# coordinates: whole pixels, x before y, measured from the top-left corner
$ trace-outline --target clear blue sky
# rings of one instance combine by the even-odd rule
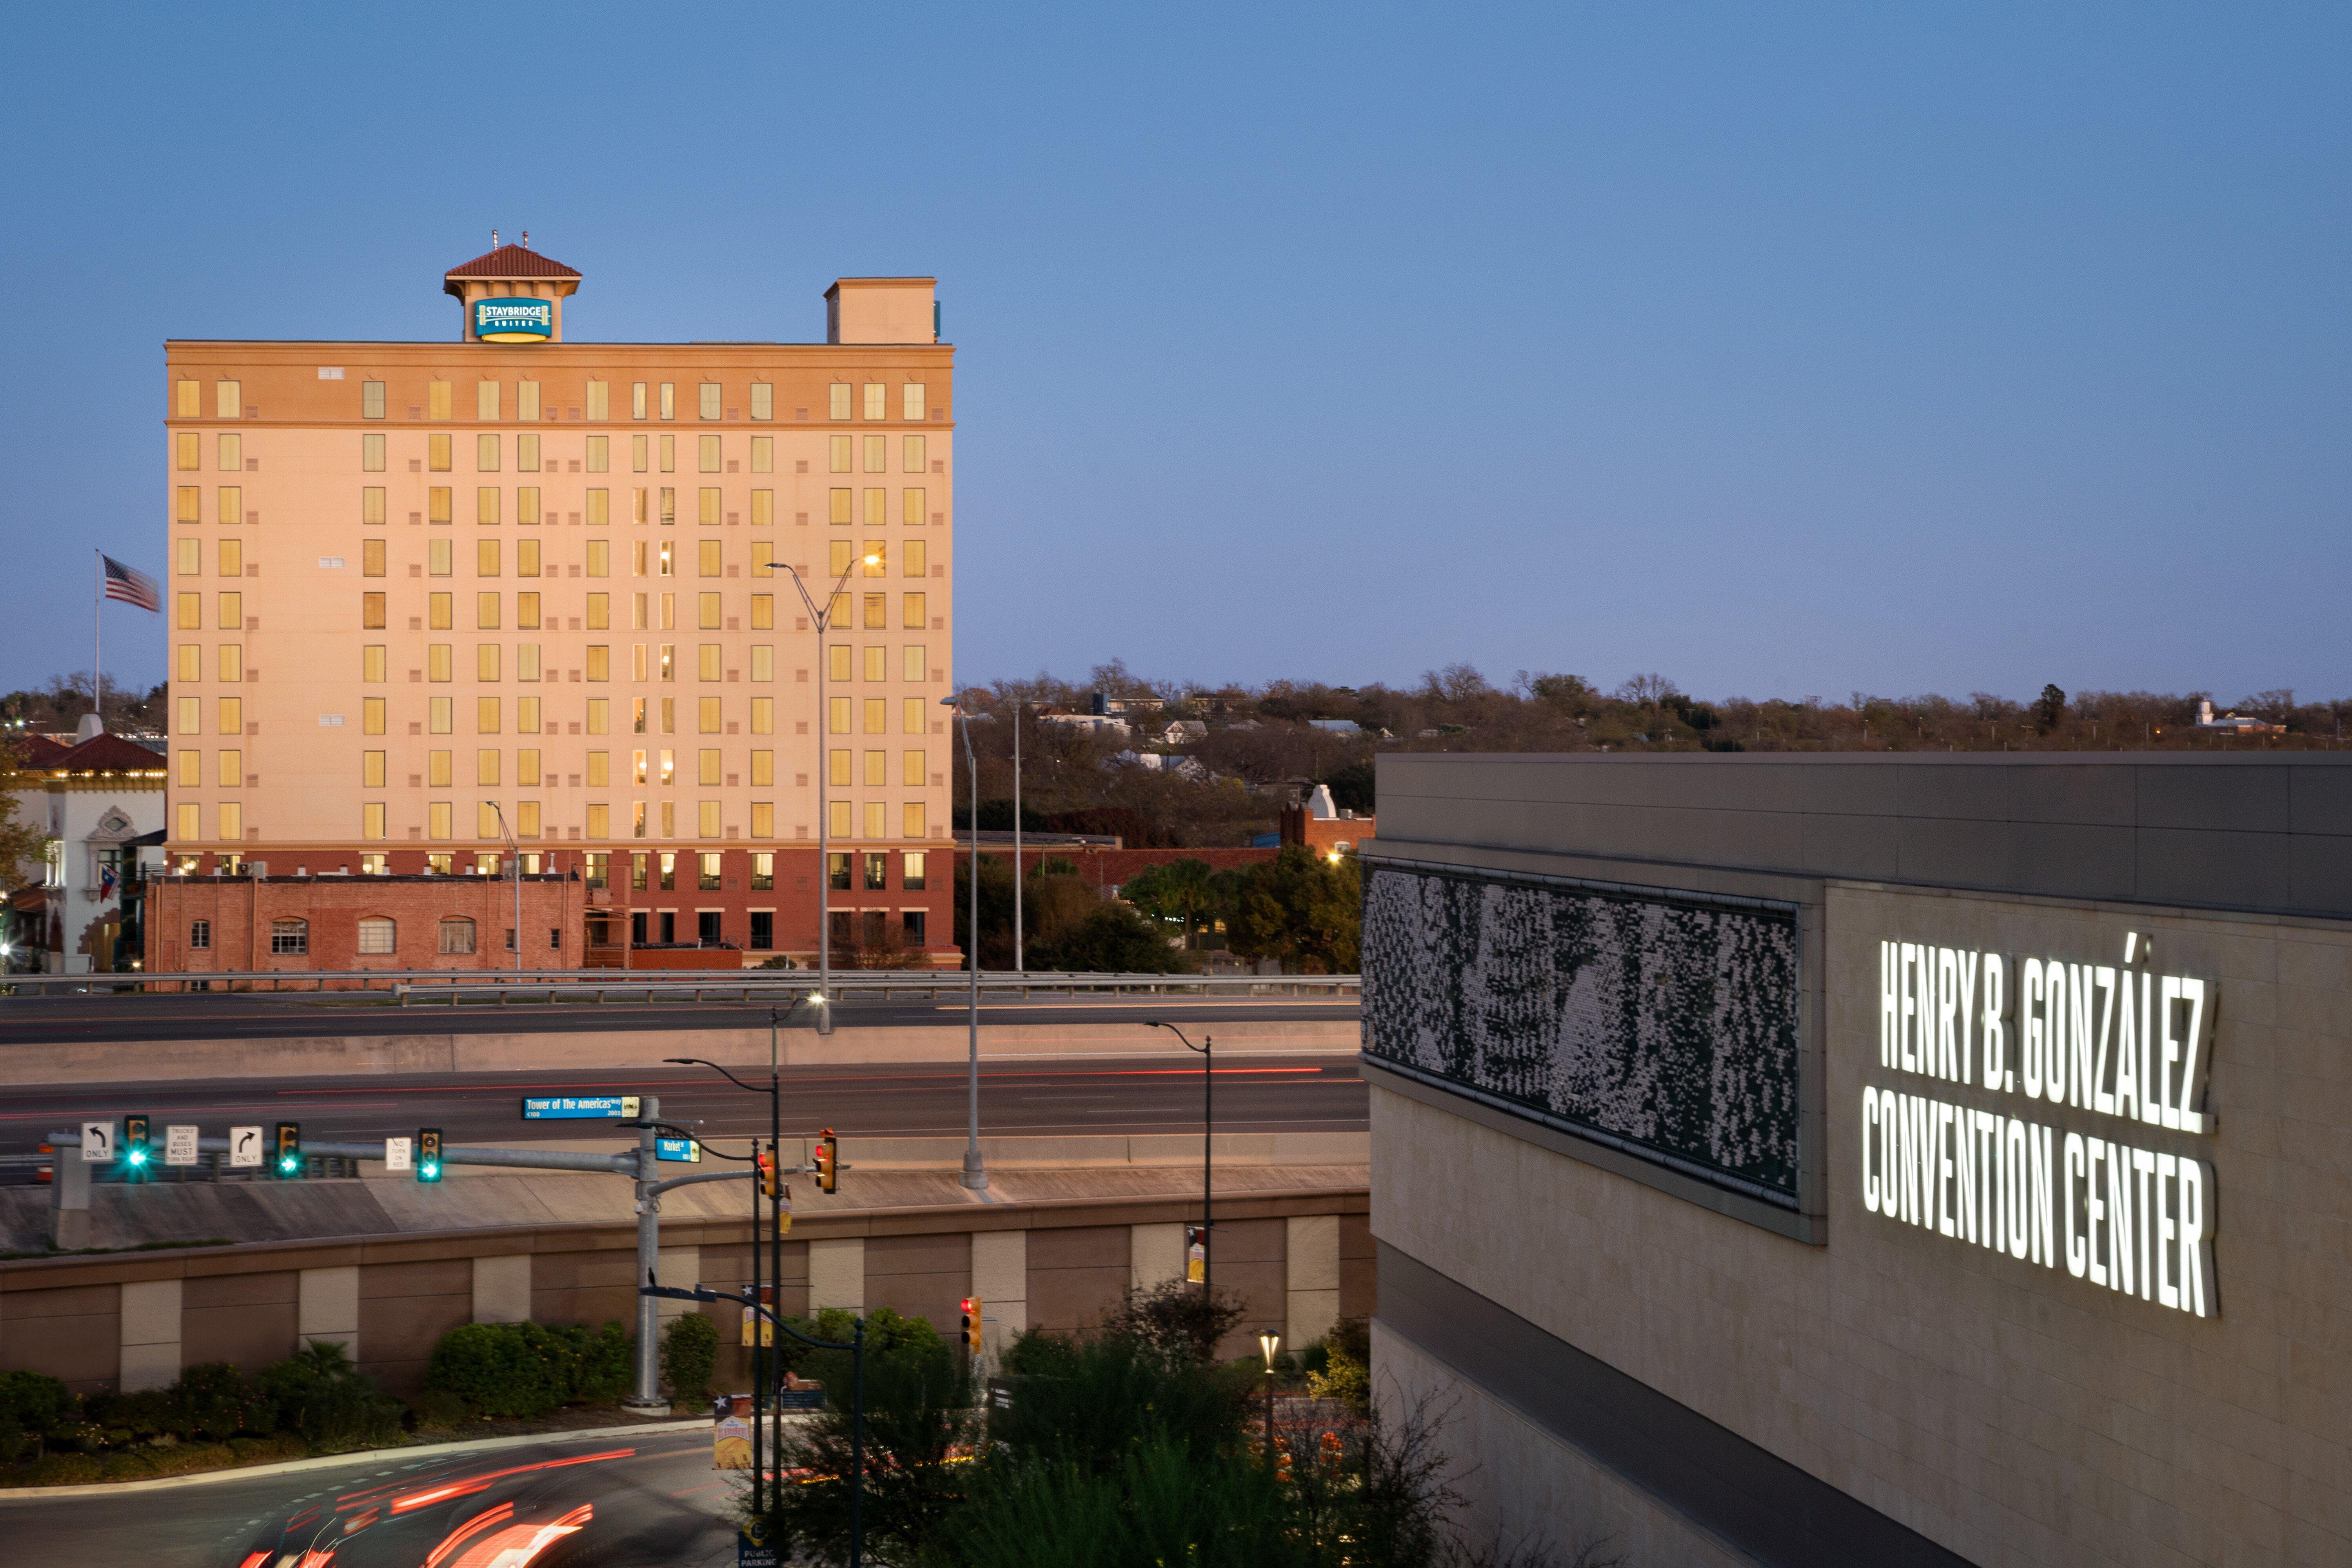
[[[1124,658],[1140,673],[1214,680],[1411,681],[1430,665],[1572,670],[1607,685],[1653,669],[1705,695],[2137,687],[2344,695],[2347,557],[2351,13],[2341,6],[1658,5],[1599,8],[1173,7],[50,7],[13,13],[0,332],[13,612],[0,626],[0,685],[88,666],[90,545],[163,569],[162,341],[168,337],[446,338],[456,325],[438,275],[518,230],[587,275],[567,320],[575,338],[821,337],[821,290],[836,274],[936,273],[960,361],[958,675],[973,680]],[[110,667],[145,682],[163,674],[160,622],[110,607]]]

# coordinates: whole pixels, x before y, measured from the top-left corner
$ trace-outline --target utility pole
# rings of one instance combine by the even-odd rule
[[[1025,879],[1022,843],[1022,776],[1021,722],[1023,703],[1018,698],[1013,703],[1013,807],[1014,908],[1014,968],[1016,973],[1025,971],[1024,933],[1024,894]],[[976,812],[976,786],[974,807]]]

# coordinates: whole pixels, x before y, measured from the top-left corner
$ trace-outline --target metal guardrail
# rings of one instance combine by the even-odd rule
[[[374,993],[400,1006],[446,1001],[447,1005],[620,1000],[765,1001],[786,1005],[815,993],[819,977],[814,970],[467,970],[234,971],[155,975],[30,975],[0,977],[0,995],[172,995],[191,992]],[[1225,976],[982,971],[979,988],[993,999],[1097,997],[1358,997],[1361,991],[1359,976]],[[961,969],[834,971],[829,988],[836,998],[950,1000],[969,995],[971,977]]]

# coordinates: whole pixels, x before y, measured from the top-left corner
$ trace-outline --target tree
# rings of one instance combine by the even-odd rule
[[[2067,694],[2053,684],[2046,684],[2035,706],[2035,714],[2038,727],[2044,734],[2056,728],[2064,717]]]
[[[1245,958],[1276,958],[1304,972],[1352,973],[1358,967],[1361,910],[1360,871],[1353,854],[1325,861],[1297,844],[1284,847],[1275,860],[1252,868],[1242,887],[1234,916],[1229,923],[1229,946]]]
[[[1193,946],[1197,932],[1213,923],[1223,904],[1213,871],[1206,862],[1190,857],[1144,868],[1121,887],[1121,895],[1146,915],[1158,919],[1181,922],[1186,947]]]
[[[46,858],[48,835],[36,824],[16,821],[17,799],[15,790],[0,790],[0,886],[13,886],[28,880]],[[14,773],[23,761],[22,746],[13,737],[0,741],[0,775]]]
[[[1335,807],[1369,815],[1376,810],[1376,768],[1370,758],[1364,758],[1330,772],[1322,781],[1329,788]]]

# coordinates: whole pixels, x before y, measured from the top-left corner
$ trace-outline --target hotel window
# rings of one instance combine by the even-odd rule
[[[866,802],[864,811],[864,837],[870,841],[882,840],[887,836],[887,805],[882,802]]]
[[[378,852],[361,854],[361,871],[362,875],[388,875],[387,855]]]
[[[887,472],[887,436],[869,435],[864,441],[864,471],[870,474]]]
[[[698,522],[701,527],[718,527],[720,521],[721,492],[718,487],[702,487],[698,491]]]
[[[926,491],[921,487],[908,487],[902,491],[902,525],[916,528],[924,526],[926,518]]]
[[[385,594],[382,592],[362,593],[362,629],[381,630],[385,628]],[[188,603],[194,595],[182,595],[182,612],[184,625]]]
[[[773,608],[775,598],[774,594],[754,594],[750,596],[751,612],[750,627],[753,630],[772,630],[774,623]]]
[[[522,486],[518,488],[518,526],[534,527],[541,521],[541,489],[537,486]]]
[[[674,751],[665,747],[659,754],[657,777],[659,784],[666,789],[674,783],[676,770]]]
[[[499,698],[492,696],[484,696],[477,698],[477,734],[500,734],[500,703]]]
[[[428,434],[427,469],[433,472],[446,472],[451,470],[453,463],[452,454],[453,439],[448,434]]]
[[[477,383],[477,419],[484,421],[497,421],[500,416],[500,384],[495,381],[483,381]]]
[[[870,539],[866,542],[863,561],[863,575],[870,579],[887,576],[887,541],[883,539]]]
[[[878,529],[887,526],[887,490],[878,486],[865,490],[864,516],[866,528]]]
[[[609,490],[603,488],[591,488],[586,493],[586,524],[592,528],[606,528],[609,524]],[[594,544],[604,541],[590,541]]]
[[[866,594],[864,598],[864,612],[863,623],[864,629],[872,630],[887,629],[887,594]]]
[[[706,434],[698,438],[698,466],[699,472],[716,474],[721,471],[720,437],[715,434]]]
[[[200,486],[183,486],[176,488],[175,519],[184,524],[198,524],[201,520]]]
[[[910,839],[920,839],[927,835],[927,810],[923,802],[907,802],[902,807],[902,836]]]
[[[587,680],[593,682],[604,682],[609,680],[610,654],[609,645],[589,645],[586,650],[585,664]]]
[[[225,735],[242,735],[244,731],[241,699],[234,696],[218,698],[216,704],[217,733]]]
[[[928,574],[927,542],[919,538],[906,540],[903,544],[902,575],[910,578],[925,578]]]
[[[902,385],[902,417],[911,422],[925,419],[925,383],[909,382]]]
[[[636,420],[643,420],[648,417],[648,383],[639,382],[632,384],[632,417]]]
[[[388,955],[396,952],[396,927],[394,920],[385,917],[368,917],[359,921],[356,951],[363,955]]]
[[[607,473],[609,466],[609,437],[601,434],[588,436],[585,443],[586,455],[585,472],[594,474]],[[604,494],[600,491],[592,494]]]
[[[585,627],[590,630],[608,630],[610,626],[610,594],[606,592],[591,592],[585,596]],[[593,572],[592,576],[603,576],[603,572]]]
[[[753,528],[772,528],[774,521],[773,491],[769,489],[754,489],[751,496],[751,523]]]
[[[386,753],[379,749],[370,749],[362,752],[362,783],[364,788],[384,788],[386,769],[385,765]]]
[[[447,684],[453,679],[453,645],[446,643],[427,644],[427,679],[435,684]]]
[[[216,455],[218,470],[227,472],[241,472],[244,467],[240,435],[233,434],[222,434],[216,439]]]
[[[757,644],[751,647],[751,680],[761,683],[772,682],[774,678],[773,645]],[[754,699],[758,701],[771,701],[773,699]]]
[[[362,438],[362,467],[364,472],[385,472],[385,436],[380,433],[365,433]]]
[[[242,751],[238,749],[226,749],[216,753],[216,786],[223,789],[236,789],[242,786],[244,779]]]
[[[866,749],[863,755],[863,785],[868,789],[887,788],[887,751],[883,749]]]
[[[517,417],[519,421],[537,422],[541,417],[541,386],[538,382],[526,380],[518,382],[517,393]]]
[[[364,697],[362,701],[362,734],[380,736],[385,734],[387,701],[381,697]]]
[[[242,417],[241,382],[234,380],[222,380],[215,382],[215,418],[235,419]]]
[[[675,472],[676,465],[675,455],[676,444],[676,436],[666,434],[659,436],[659,471],[666,473]]]
[[[536,578],[543,575],[541,541],[536,538],[527,538],[517,541],[518,576]]]
[[[495,578],[500,575],[500,542],[495,539],[478,539],[477,549],[477,577]]]
[[[586,782],[589,787],[603,788],[609,786],[609,750],[593,750],[587,753]]]
[[[845,434],[836,434],[828,438],[828,468],[831,473],[848,473],[852,471],[854,446],[854,438]]]
[[[698,801],[698,837],[704,839],[719,838],[721,830],[720,803],[715,800]]]
[[[676,519],[676,490],[671,487],[662,487],[659,492],[658,506],[658,525],[665,528],[674,527]]]
[[[648,437],[642,434],[632,435],[631,441],[633,471],[638,473],[647,472],[650,465],[650,445]],[[640,504],[637,521],[644,522],[643,508]],[[641,490],[637,492],[641,501],[645,492]]]
[[[698,418],[705,421],[717,420],[720,417],[721,404],[721,383],[705,382],[698,384]]]
[[[364,526],[383,526],[386,519],[386,490],[380,486],[368,486],[362,489],[362,521]]]
[[[928,624],[926,594],[918,592],[902,594],[902,629],[925,630]]]
[[[698,891],[716,891],[721,887],[722,864],[721,853],[718,852],[704,852],[698,854]],[[706,919],[718,912],[703,912]],[[716,836],[706,832],[705,837]]]
[[[241,806],[238,802],[221,802],[217,808],[218,836],[222,841],[236,841],[244,838]]]
[[[828,698],[828,734],[844,735],[852,733],[852,699],[841,696]]]
[[[272,955],[304,956],[308,955],[308,921],[300,918],[278,918],[271,922],[271,951]]]
[[[541,729],[541,699],[535,696],[525,696],[518,698],[517,734],[539,734]],[[537,783],[535,753],[534,751],[533,774],[522,782]]]
[[[178,733],[184,735],[201,734],[201,700],[194,696],[183,696],[178,701]]]
[[[919,736],[927,732],[928,701],[920,696],[901,698],[902,709],[901,733]]]
[[[496,682],[500,679],[501,659],[500,644],[478,644],[478,662],[477,679],[483,682]]]
[[[542,836],[540,801],[520,801],[517,807],[515,824],[515,836],[524,839],[535,839]],[[536,853],[525,857],[525,873],[533,873],[541,859]],[[561,947],[560,933],[555,933],[556,938],[550,946]]]
[[[698,540],[698,575],[706,578],[721,577],[722,549],[718,540]],[[706,621],[705,624],[716,628],[716,621]],[[715,600],[717,595],[704,595],[707,600]]]
[[[715,592],[698,593],[698,630],[719,630],[721,626],[721,594]],[[704,576],[716,576],[715,563],[706,559]]]
[[[848,683],[853,677],[852,668],[854,655],[852,648],[845,643],[837,643],[827,649],[827,680],[836,684]]]
[[[883,383],[864,383],[864,418],[869,421],[887,419],[887,386]]]
[[[477,522],[478,526],[497,526],[501,520],[501,492],[496,487],[478,487]]]
[[[844,630],[848,627],[852,614],[852,596],[846,593],[835,593],[830,598],[824,626],[826,630]]]
[[[437,578],[445,578],[452,575],[454,552],[451,540],[445,538],[427,540],[428,552],[427,575]]]
[[[836,579],[850,571],[856,559],[855,541],[844,538],[836,538],[829,541],[829,573]]]
[[[426,417],[434,422],[445,422],[452,418],[452,383],[445,381],[428,382]]]
[[[220,526],[226,527],[236,526],[243,521],[242,498],[242,486],[221,486],[216,493],[217,520]]]
[[[498,748],[479,748],[477,752],[477,786],[497,786],[500,783],[501,754]]]
[[[919,434],[902,437],[902,473],[919,474],[927,471],[926,436]]]
[[[751,418],[755,421],[768,421],[772,418],[773,387],[772,383],[755,382],[751,383],[750,395]]]
[[[773,852],[758,852],[751,855],[750,889],[753,891],[770,891],[773,888],[774,855]],[[755,820],[757,813],[763,808],[754,807]],[[756,836],[773,836],[770,833]]]
[[[698,752],[698,783],[702,786],[719,786],[721,780],[722,751],[719,748],[700,748]]]
[[[184,576],[201,576],[202,540],[195,538],[182,538],[178,543],[176,567],[176,574]]]
[[[362,803],[361,834],[363,841],[383,841],[385,837],[385,806],[380,802]],[[366,946],[368,922],[362,921],[361,928],[362,954],[371,951]],[[389,926],[389,920],[379,923]],[[365,858],[380,860],[381,856]]]
[[[500,459],[500,437],[495,434],[485,433],[477,436],[477,471],[484,473],[499,472]]]
[[[586,418],[592,421],[604,421],[609,419],[609,382],[591,381],[586,383],[585,399]]]
[[[927,754],[920,750],[907,750],[902,753],[902,788],[918,789],[924,787],[928,781],[927,766]]]
[[[475,922],[468,918],[445,917],[438,922],[438,952],[445,955],[472,954],[476,951]],[[447,807],[436,808],[446,814]],[[436,836],[447,837],[447,832]]]
[[[427,522],[433,525],[450,525],[453,517],[453,489],[446,486],[428,487],[428,503]]]
[[[873,643],[863,648],[863,679],[868,682],[887,681],[887,646]]]
[[[385,383],[380,381],[366,381],[362,382],[362,419],[380,420],[385,418]]]
[[[770,787],[774,782],[773,751],[770,749],[755,749],[751,752],[750,782],[755,787]]]
[[[364,684],[384,684],[388,677],[388,647],[384,644],[367,644],[362,647],[362,679]]]
[[[201,417],[201,383],[193,380],[180,380],[175,384],[176,394],[175,417],[193,418]]]
[[[864,699],[864,733],[870,735],[887,734],[887,699],[876,697]]]
[[[718,644],[698,644],[698,679],[705,682],[718,682],[721,675],[722,648]],[[706,703],[716,703],[716,698],[704,698]]]
[[[176,622],[180,629],[193,630],[201,629],[201,594],[197,592],[182,592],[176,595]],[[379,619],[373,624],[381,625],[382,603],[383,595],[372,596],[378,601],[374,609]],[[363,596],[363,617],[367,609]]]
[[[194,643],[181,644],[177,651],[177,680],[184,685],[194,684],[201,681],[201,645]],[[225,643],[224,647],[235,645]]]
[[[908,852],[902,855],[901,886],[903,891],[911,892],[925,891],[927,886],[927,873],[925,852]]]
[[[831,383],[829,387],[829,415],[832,420],[849,420],[852,416],[852,387],[850,383]]]
[[[194,471],[201,469],[201,435],[194,432],[182,432],[175,436],[175,467],[181,471]]]
[[[386,576],[386,541],[379,537],[362,539],[362,577],[381,578]]]
[[[519,434],[517,438],[517,467],[519,472],[539,472],[541,468],[540,435],[533,433]]]
[[[927,659],[925,644],[908,644],[902,648],[902,680],[912,683],[920,683],[926,679]]]
[[[853,769],[854,753],[845,747],[828,750],[826,761],[827,788],[845,789],[854,784]]]
[[[244,677],[241,644],[226,643],[219,646],[217,653],[217,676],[223,683],[240,683]]]
[[[535,747],[518,749],[517,758],[516,782],[519,787],[535,788],[541,784],[541,750]],[[521,732],[524,727],[519,723],[518,731]]]
[[[234,538],[224,538],[218,541],[218,575],[224,578],[237,578],[243,576],[242,540]]]
[[[453,700],[446,696],[435,696],[428,699],[428,712],[427,731],[431,734],[453,734]],[[441,651],[446,658],[446,647]]]
[[[592,803],[586,807],[586,835],[593,840],[605,840],[610,838],[610,807],[604,803]],[[592,863],[592,876],[603,872],[609,866],[609,856],[602,854],[592,854],[589,858]],[[600,880],[593,885],[604,885]]]

